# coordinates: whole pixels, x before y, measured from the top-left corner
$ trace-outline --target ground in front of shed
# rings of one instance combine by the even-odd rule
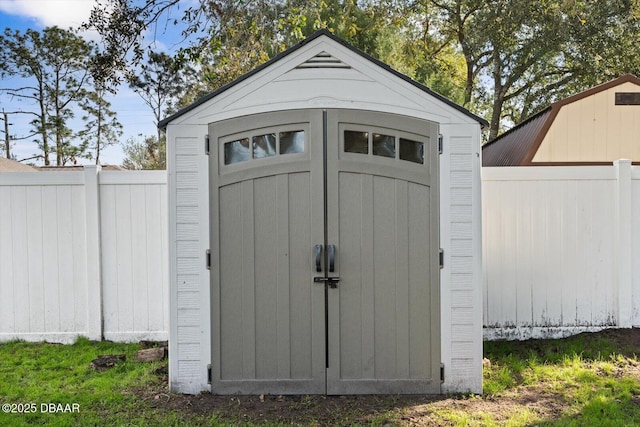
[[[177,411],[188,417],[211,419],[214,425],[226,423],[284,425],[399,425],[428,426],[557,425],[640,425],[640,362],[637,356],[640,352],[640,328],[586,333],[560,340],[539,340],[500,342],[486,342],[484,350],[484,395],[411,396],[216,396],[205,394],[195,396],[171,394],[153,398],[159,390],[149,389],[139,391],[144,399],[165,410]]]

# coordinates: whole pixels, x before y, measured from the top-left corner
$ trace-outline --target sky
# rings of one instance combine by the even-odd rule
[[[0,32],[7,28],[23,32],[28,29],[41,30],[49,26],[57,26],[63,28],[76,27],[88,19],[96,0],[0,0]],[[118,120],[123,126],[123,134],[119,140],[124,141],[132,137],[142,140],[140,134],[147,136],[157,134],[152,112],[139,96],[125,85],[121,85],[116,95],[108,98],[112,105],[112,110],[116,112]],[[155,44],[155,49],[168,52],[177,47],[169,42],[178,38],[179,28],[169,28],[168,30],[156,31],[148,39]],[[21,136],[30,134],[29,115],[15,114],[9,117],[11,135]],[[40,152],[35,144],[27,140],[15,141],[12,151],[18,160],[28,158]],[[15,99],[10,99],[7,95],[0,93],[0,111],[37,110],[24,100],[19,102]],[[106,148],[101,154],[100,164],[121,164],[124,156],[120,144]],[[0,80],[0,87],[10,87],[17,85],[16,79],[6,79]],[[93,33],[84,33],[82,37],[99,42],[99,37]],[[78,164],[90,164],[90,160],[78,160]],[[51,162],[55,161],[54,156],[50,156]],[[2,132],[0,138],[4,140],[4,132]],[[83,114],[79,112],[75,115],[79,117]],[[81,123],[77,118],[74,123]]]

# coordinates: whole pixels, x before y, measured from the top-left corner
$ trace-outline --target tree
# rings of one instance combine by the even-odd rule
[[[133,137],[128,139],[123,145],[123,150],[125,154],[125,158],[122,165],[126,169],[136,170],[157,169],[166,169],[166,142],[163,134],[162,140],[157,140],[155,136],[145,136],[142,142]]]
[[[326,28],[364,51],[422,82],[431,85],[476,113],[490,118],[490,138],[496,136],[505,122],[523,120],[543,106],[567,94],[627,72],[639,73],[640,35],[640,0],[579,1],[575,0],[417,0],[410,2],[391,0],[358,1],[354,0],[257,0],[252,2],[236,1],[202,1],[185,10],[181,20],[187,25],[183,34],[196,36],[182,53],[182,57],[200,60],[203,79],[209,90],[225,84],[275,55],[318,28]],[[137,9],[131,0],[110,0],[112,9],[103,9],[102,19],[92,20],[93,24],[110,42],[122,36],[135,45],[135,28],[146,28],[177,3],[169,0],[148,0]],[[125,21],[133,24],[118,33]]]
[[[99,86],[92,91],[87,91],[84,98],[80,103],[80,107],[87,113],[82,118],[85,123],[85,128],[78,133],[83,145],[96,154],[87,153],[86,157],[90,159],[94,158],[97,165],[100,164],[100,155],[103,149],[111,145],[118,143],[120,135],[122,135],[122,126],[117,119],[116,113],[109,109],[111,105],[105,98],[107,90]]]
[[[56,165],[64,165],[68,160],[84,155],[84,147],[73,145],[72,141],[73,133],[67,123],[73,116],[72,106],[79,101],[84,93],[83,88],[89,76],[89,61],[95,49],[95,44],[86,41],[69,30],[64,30],[57,27],[44,28],[42,33],[29,29],[24,34],[17,30],[12,32],[9,28],[5,29],[4,35],[0,37],[0,70],[3,76],[18,76],[26,82],[26,86],[8,90],[12,95],[34,101],[38,106],[37,118],[32,121],[32,125],[40,137],[38,144],[42,151],[45,165],[50,165],[51,142],[55,145]]]
[[[183,62],[176,61],[170,56],[164,53],[149,51],[147,63],[141,64],[139,72],[129,74],[128,80],[130,86],[152,110],[156,126],[164,116],[170,112],[179,99],[187,90],[190,81],[189,77],[193,75],[193,71]],[[157,141],[162,141],[162,135],[158,129]]]
[[[17,141],[32,138],[36,133],[32,133],[26,136],[16,136],[10,134],[9,127],[13,124],[9,122],[10,117],[19,114],[25,114],[38,115],[32,112],[18,111],[10,111],[8,112],[3,109],[1,113],[0,121],[4,122],[2,132],[4,135],[4,144],[0,145],[0,153],[3,153],[5,158],[16,160],[15,156],[11,153],[11,149],[14,145],[11,141]]]
[[[221,15],[219,11],[226,0],[200,0],[193,6],[189,5],[183,11],[182,18],[176,19],[167,17],[167,13],[178,7],[179,0],[97,0],[89,19],[81,28],[88,30],[95,30],[100,34],[104,48],[96,58],[96,63],[104,70],[107,81],[114,85],[119,84],[131,64],[138,65],[144,57],[143,35],[151,26],[162,25],[163,16],[165,25],[177,25],[181,20],[185,25],[185,29],[182,33],[185,40],[192,36],[197,36],[193,46],[203,46],[207,44],[207,36],[209,27],[216,26]],[[185,56],[198,57],[197,53],[192,54],[188,48]],[[228,3],[242,3],[242,0],[232,0]]]
[[[630,61],[607,68],[596,71],[593,65],[599,56],[605,54],[610,58],[630,57],[629,52],[636,52],[640,33],[637,16],[632,12],[638,1],[610,0],[596,2],[520,0],[429,0],[423,4],[443,12],[444,20],[440,25],[444,34],[448,34],[464,54],[467,70],[465,104],[477,113],[489,115],[490,119],[489,140],[497,135],[505,117],[514,123],[523,120],[540,108],[572,91],[582,89],[638,67]],[[629,47],[625,55],[620,46]]]

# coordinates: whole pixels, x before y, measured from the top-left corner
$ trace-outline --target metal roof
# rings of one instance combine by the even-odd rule
[[[486,144],[482,148],[482,166],[508,166],[523,165],[531,148],[532,143],[540,133],[551,113],[553,108],[549,107],[535,115]]]
[[[441,101],[475,120],[480,123],[483,127],[487,127],[489,124],[486,120],[472,113],[468,110],[445,97],[435,92],[424,85],[415,81],[409,77],[395,70],[388,65],[377,59],[354,47],[325,29],[320,29],[296,45],[277,55],[270,60],[266,62],[232,82],[204,96],[193,103],[167,118],[164,119],[158,123],[158,128],[164,130],[169,123],[177,118],[203,104],[220,94],[264,69],[286,56],[294,52],[306,44],[322,36],[325,36],[340,44],[398,77],[426,93]]]
[[[544,165],[553,164],[558,165],[567,163],[550,163],[532,162],[545,136],[562,107],[566,105],[627,82],[631,82],[640,86],[640,79],[634,75],[626,74],[616,79],[597,86],[552,104],[544,110],[487,143],[482,148],[483,166],[513,166]],[[572,162],[569,164],[611,164],[611,162]]]

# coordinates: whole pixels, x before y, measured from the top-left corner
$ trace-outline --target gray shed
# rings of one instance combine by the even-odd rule
[[[170,250],[170,386],[180,392],[308,394],[482,392],[482,330],[480,182],[480,133],[484,120],[352,47],[326,31],[319,31],[269,62],[163,121],[168,143]]]

